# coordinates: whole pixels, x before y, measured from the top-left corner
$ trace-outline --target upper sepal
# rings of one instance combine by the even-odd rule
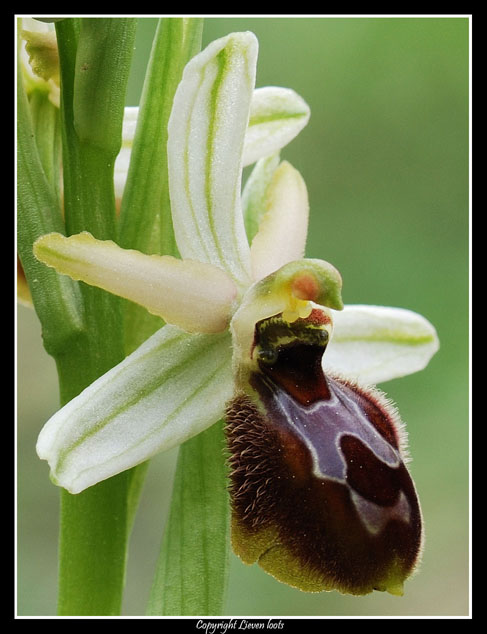
[[[213,42],[187,64],[175,95],[168,127],[168,169],[172,215],[178,249],[182,257],[210,263],[228,271],[240,285],[246,286],[250,279],[250,255],[244,227],[240,197],[243,149],[255,79],[258,45],[255,36],[251,32],[234,33]]]

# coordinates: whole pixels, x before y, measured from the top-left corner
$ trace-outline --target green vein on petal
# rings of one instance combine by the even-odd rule
[[[435,330],[431,323],[421,315],[407,309],[365,305],[346,305],[343,311],[333,314],[334,326],[334,333],[323,359],[323,366],[326,371],[339,373],[363,383],[375,384],[410,374],[423,369],[439,348],[439,341]]]
[[[250,33],[234,33],[211,44],[187,64],[176,94],[169,123],[168,160],[171,203],[176,239],[182,257],[208,262],[227,270],[242,287],[248,285],[250,274],[250,256],[242,218],[240,196],[243,145],[249,117],[250,104],[254,88],[257,45],[256,37]]]
[[[158,452],[175,446],[207,428],[223,415],[225,404],[232,396],[231,353],[230,337],[228,332],[217,335],[188,334],[173,326],[165,326],[151,337],[131,355],[96,381],[58,412],[46,424],[38,438],[37,449],[39,456],[50,463],[52,480],[72,493],[77,493],[94,484],[144,461]]]

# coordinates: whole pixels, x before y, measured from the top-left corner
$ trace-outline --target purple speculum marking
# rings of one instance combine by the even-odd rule
[[[381,436],[352,399],[338,389],[339,384],[336,383],[330,391],[330,399],[319,401],[310,406],[304,406],[297,403],[284,391],[271,391],[275,411],[281,412],[281,421],[288,424],[298,432],[313,456],[315,467],[315,475],[332,479],[342,482],[346,482],[347,464],[340,447],[340,438],[345,435],[355,436],[363,443],[381,460],[392,468],[399,467],[401,460],[398,452]],[[311,433],[313,437],[313,443],[308,439]]]
[[[314,476],[319,479],[335,481],[348,489],[352,501],[367,530],[373,534],[379,532],[392,517],[408,523],[411,517],[411,508],[402,486],[403,461],[399,450],[396,431],[389,415],[377,405],[374,399],[342,380],[324,375],[320,362],[328,342],[319,338],[323,334],[305,325],[287,326],[280,320],[257,326],[256,344],[266,352],[259,362],[260,372],[254,374],[252,382],[269,414],[269,425],[298,437],[311,454]],[[373,416],[378,428],[368,417]],[[367,482],[375,483],[372,487]]]
[[[392,469],[396,469],[403,463],[400,454],[376,429],[356,403],[347,393],[347,389],[335,380],[327,378],[330,397],[325,400],[320,400],[308,406],[298,403],[285,390],[280,389],[265,377],[262,381],[268,389],[268,399],[266,404],[273,412],[273,419],[276,423],[297,433],[310,452],[313,460],[315,477],[339,481],[349,488],[352,501],[367,529],[372,533],[377,533],[382,529],[389,519],[396,518],[409,523],[410,513],[409,504],[403,491],[399,491],[395,503],[389,506],[379,505],[359,494],[347,481],[347,461],[341,446],[341,439],[346,436],[353,436],[369,449],[378,459]],[[368,473],[363,473],[365,479]]]

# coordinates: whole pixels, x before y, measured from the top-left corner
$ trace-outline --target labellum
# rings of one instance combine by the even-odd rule
[[[305,591],[334,590],[359,595],[379,590],[401,595],[404,581],[413,571],[420,555],[422,537],[420,508],[413,482],[405,466],[405,449],[400,420],[396,411],[378,390],[360,387],[338,376],[324,375],[321,361],[333,329],[329,312],[315,306],[308,317],[287,321],[280,313],[256,323],[250,359],[245,360],[245,381],[240,381],[240,391],[227,408],[227,432],[231,471],[231,493],[233,506],[232,537],[234,551],[246,563],[259,563],[261,567],[281,581]]]

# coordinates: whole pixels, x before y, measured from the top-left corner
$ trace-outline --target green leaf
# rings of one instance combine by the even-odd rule
[[[60,119],[59,109],[51,102],[47,93],[40,91],[33,91],[30,97],[30,104],[33,121],[34,132],[42,166],[47,179],[51,186],[56,198],[56,208],[52,212],[58,211],[60,217],[62,207],[60,191],[61,179],[61,142]]]
[[[67,18],[39,18],[35,18],[35,19],[41,22],[52,23],[59,22]]]
[[[147,611],[147,615],[219,615],[223,613],[228,569],[229,539],[229,502],[227,488],[227,472],[224,455],[223,426],[221,421],[186,443],[180,448],[173,490],[173,498]]]
[[[136,128],[130,155],[130,161],[120,215],[119,244],[124,247],[137,249],[145,253],[158,253],[176,256],[170,211],[167,168],[167,127],[175,93],[186,64],[201,47],[202,19],[186,18],[165,18],[160,20],[155,35],[139,108],[130,110],[136,113]],[[155,229],[159,235],[154,239]]]
[[[131,157],[123,193],[119,226],[119,244],[126,248],[132,248],[148,254],[156,253],[177,256],[170,206],[167,167],[167,126],[176,89],[181,79],[185,64],[200,50],[203,20],[196,18],[161,18],[158,24],[147,69],[139,108],[129,109],[137,113],[135,133],[131,150],[121,149]],[[127,353],[131,352],[151,334],[164,325],[161,321],[136,304],[124,301],[124,334]]]
[[[17,119],[17,167],[18,251],[29,286],[35,308],[42,325],[44,346],[49,353],[56,356],[63,352],[71,340],[82,332],[85,326],[80,292],[76,283],[66,278],[62,278],[53,271],[42,265],[34,256],[32,249],[33,244],[41,235],[53,231],[64,231],[59,205],[54,188],[48,180],[40,158],[35,138],[31,114],[20,72],[18,78]]]
[[[338,373],[365,383],[375,384],[422,370],[439,348],[439,341],[435,330],[431,323],[421,315],[407,309],[365,305],[346,305],[340,313],[333,313],[334,332],[323,358],[323,366],[326,371]]]
[[[88,387],[53,416],[45,425],[39,436],[37,447],[38,455],[49,462],[53,480],[73,493],[77,493],[96,483],[146,460],[158,452],[176,446],[207,428],[223,415],[225,405],[233,393],[230,337],[228,331],[214,335],[192,335],[172,326],[165,326],[151,337],[134,352]]]

